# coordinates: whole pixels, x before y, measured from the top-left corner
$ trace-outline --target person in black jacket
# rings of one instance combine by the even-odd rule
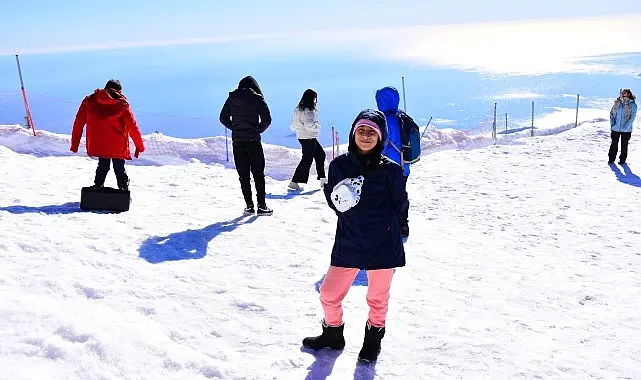
[[[367,302],[370,308],[363,345],[359,355],[359,361],[370,362],[376,360],[381,348],[381,340],[385,333],[385,325],[393,268],[405,266],[405,254],[400,231],[399,217],[407,198],[402,168],[380,154],[388,134],[385,116],[380,111],[368,109],[361,112],[353,123],[350,133],[348,152],[334,159],[329,165],[328,182],[324,188],[327,203],[336,213],[338,217],[336,234],[329,269],[320,288],[320,299],[324,312],[323,331],[320,336],[308,337],[303,340],[303,346],[313,349],[330,348],[343,350],[345,343],[343,335],[342,302],[360,269],[366,270],[368,278]]]
[[[255,184],[257,196],[257,215],[270,215],[274,212],[267,207],[265,200],[265,178],[264,174],[265,162],[261,139],[261,134],[268,128],[272,121],[269,109],[265,101],[261,90],[255,79],[251,76],[247,76],[240,81],[237,89],[230,93],[220,113],[220,122],[232,132],[232,142],[235,165],[238,173],[242,191],[246,204],[245,213],[251,214],[255,213],[250,180],[250,172],[253,177]]]

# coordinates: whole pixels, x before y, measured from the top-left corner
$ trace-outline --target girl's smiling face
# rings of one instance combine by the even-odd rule
[[[361,125],[356,127],[355,136],[355,143],[361,154],[362,153],[366,153],[372,150],[377,144],[379,140],[378,134],[372,127],[365,125]]]

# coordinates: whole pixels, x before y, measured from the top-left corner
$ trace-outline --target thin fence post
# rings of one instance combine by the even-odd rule
[[[578,121],[579,105],[580,96],[581,95],[577,94],[577,99],[576,112],[575,125],[575,129],[578,125]]]
[[[534,135],[534,101],[532,101],[532,106],[531,123],[531,137],[535,136]]]
[[[422,134],[421,135],[421,139],[423,138],[431,122],[432,118],[431,116],[430,119],[429,119],[427,124]]]
[[[226,161],[229,162],[229,155],[228,138],[228,131],[226,127],[224,127],[225,131],[225,139],[226,157]]]
[[[403,76],[402,79],[402,86],[403,100],[403,104],[404,112],[407,112],[406,107],[406,100],[405,85],[405,81]]]
[[[34,136],[36,136],[35,128],[29,106],[24,85],[19,58],[18,54],[15,55],[18,69],[19,77],[21,85],[21,91],[23,96],[23,100],[25,108],[26,116],[27,128],[31,127]]]
[[[505,116],[505,130],[507,133],[508,125],[508,114],[506,111]]]
[[[335,131],[333,126],[331,127],[331,131],[332,137],[331,135],[332,143],[332,161],[335,157],[335,141],[334,143],[335,137]]]
[[[496,130],[497,126],[496,125],[496,111],[497,103],[495,103],[494,106],[493,126],[492,132],[492,136],[495,140],[496,143],[496,136],[497,138]]]

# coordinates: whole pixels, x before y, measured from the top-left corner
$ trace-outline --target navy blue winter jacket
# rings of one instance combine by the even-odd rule
[[[336,234],[331,259],[332,266],[370,270],[400,267],[405,266],[405,255],[399,227],[399,213],[407,196],[402,168],[388,159],[380,155],[387,131],[385,117],[381,112],[374,110],[366,110],[361,112],[352,125],[348,152],[331,161],[328,172],[328,183],[323,187],[328,204],[338,215]],[[331,200],[331,194],[334,187],[345,178],[354,178],[364,175],[359,204],[344,212],[337,212]],[[383,142],[379,142],[373,153],[366,156],[359,155],[354,140],[353,132],[356,121],[362,118],[367,118],[378,124],[383,135]]]

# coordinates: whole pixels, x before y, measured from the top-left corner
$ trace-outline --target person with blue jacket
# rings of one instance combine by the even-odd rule
[[[342,302],[359,271],[365,269],[368,279],[367,301],[370,310],[366,324],[363,344],[358,357],[361,362],[371,362],[376,360],[380,352],[382,339],[385,333],[385,326],[391,284],[394,268],[405,266],[405,254],[399,226],[399,215],[407,199],[402,169],[396,164],[381,155],[387,132],[385,116],[380,111],[368,109],[359,113],[352,125],[349,137],[348,152],[331,161],[328,171],[328,183],[323,187],[327,202],[337,215],[337,227],[329,268],[320,288],[320,299],[324,312],[322,335],[304,338],[303,345],[310,349],[330,348],[340,350],[344,348]]]
[[[610,113],[611,135],[611,145],[609,151],[609,164],[613,164],[616,157],[620,138],[621,140],[621,152],[619,158],[619,165],[625,165],[628,153],[628,144],[632,134],[633,126],[637,111],[637,106],[635,102],[636,97],[630,89],[622,89],[620,95],[615,101]]]
[[[388,138],[383,148],[382,155],[388,158],[402,167],[405,185],[410,174],[410,164],[402,160],[402,153],[403,147],[401,129],[401,121],[399,115],[400,112],[399,107],[400,98],[399,93],[396,88],[390,86],[379,89],[376,93],[375,97],[378,110],[384,113],[386,119],[388,130]],[[408,220],[409,204],[408,200],[403,207],[400,218],[400,228],[402,237],[409,237],[409,224]]]

